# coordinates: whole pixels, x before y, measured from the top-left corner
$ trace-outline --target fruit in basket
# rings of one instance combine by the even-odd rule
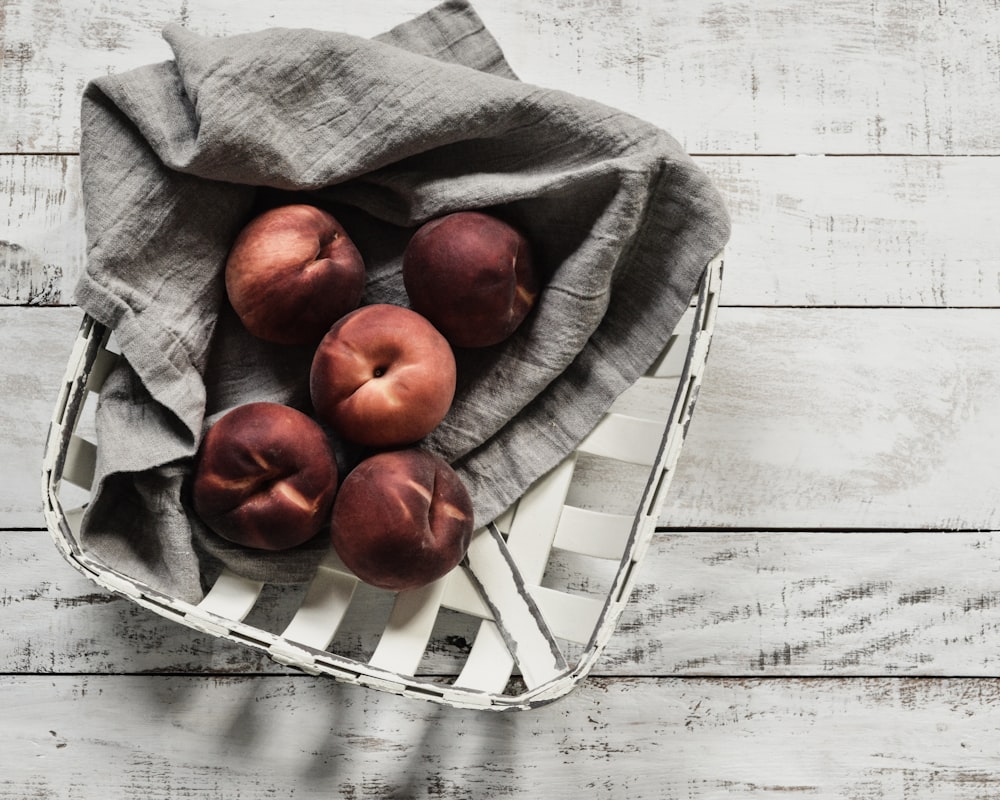
[[[239,233],[229,253],[225,270],[225,284],[230,303],[248,331],[261,339],[282,344],[315,344],[335,321],[359,305],[365,282],[365,268],[362,256],[339,221],[324,210],[308,204],[290,204],[268,210],[253,218]]]
[[[418,588],[442,577],[459,564],[467,551],[473,530],[473,507],[468,491],[453,468],[441,458],[416,447],[379,453],[362,461],[345,478],[338,492],[331,517],[332,546],[343,561],[361,580],[380,588],[396,591]]]
[[[353,311],[334,324],[316,348],[310,372],[310,391],[316,416],[344,438],[359,444],[374,447],[395,447],[414,443],[430,433],[446,415],[454,398],[456,386],[456,364],[452,349],[443,336],[424,317],[405,307],[391,304],[373,304]]]
[[[316,421],[302,412],[279,403],[253,402],[231,409],[209,428],[198,451],[192,486],[193,508],[210,529],[231,542],[262,550],[284,550],[301,544],[315,536],[327,524],[338,482],[338,471],[332,448],[326,434]]]
[[[454,346],[481,347],[497,344],[510,336],[523,321],[535,303],[539,289],[531,244],[520,231],[495,216],[476,211],[460,211],[426,222],[413,235],[404,252],[403,265],[404,285],[412,308],[427,317]]]

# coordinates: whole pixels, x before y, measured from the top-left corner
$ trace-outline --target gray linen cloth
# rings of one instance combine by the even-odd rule
[[[460,380],[453,410],[422,445],[453,463],[473,496],[477,525],[490,521],[577,445],[611,403],[655,359],[687,304],[703,269],[729,237],[729,219],[718,192],[673,138],[653,125],[605,105],[520,81],[470,4],[451,0],[373,40],[328,31],[275,29],[227,37],[203,37],[173,24],[163,31],[175,59],[91,81],[83,97],[81,159],[89,263],[75,295],[80,308],[112,329],[124,357],[105,384],[98,410],[99,451],[95,491],[84,522],[82,545],[105,562],[158,591],[195,602],[222,564],[257,579],[279,582],[307,581],[328,545],[325,535],[289,552],[261,554],[225,543],[206,530],[188,508],[189,475],[202,432],[227,409],[250,400],[273,400],[309,411],[307,383],[311,348],[263,344],[246,333],[227,304],[221,272],[236,232],[260,209],[295,199],[329,208],[343,223],[367,260],[365,302],[407,303],[400,272],[402,250],[417,225],[450,210],[487,209],[521,226],[537,248],[546,284],[536,308],[511,340],[490,349],[457,352]],[[342,473],[364,454],[336,442]]]

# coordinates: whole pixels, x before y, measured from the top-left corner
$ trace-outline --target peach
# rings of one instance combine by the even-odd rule
[[[338,472],[333,450],[325,432],[316,421],[302,412],[279,403],[253,402],[231,409],[209,428],[199,448],[192,483],[193,508],[208,527],[224,539],[252,548],[267,550],[284,550],[301,544],[315,536],[327,524],[338,482]]]
[[[453,468],[439,457],[417,448],[381,452],[360,462],[344,479],[334,503],[331,519],[332,545],[343,562],[360,579],[376,587],[396,591],[418,588],[442,577],[457,566],[465,556],[473,531],[473,507],[468,491]]]
[[[413,444],[431,432],[449,411],[456,389],[456,362],[449,343],[424,317],[405,307],[388,304],[373,304],[353,311],[334,324],[317,347],[310,370],[310,392],[316,416],[344,438],[357,444],[381,448]]]
[[[404,285],[412,308],[428,318],[454,346],[481,347],[497,344],[509,337],[523,321],[535,303],[539,290],[531,244],[520,231],[498,218],[481,212],[463,210],[425,223],[417,230],[406,247],[403,260]]]
[[[247,330],[261,339],[282,344],[315,344],[335,321],[359,305],[365,282],[365,267],[361,254],[336,218],[319,208],[306,204],[290,204],[266,211],[252,219],[239,233],[230,251],[225,268],[225,282],[228,299]]]

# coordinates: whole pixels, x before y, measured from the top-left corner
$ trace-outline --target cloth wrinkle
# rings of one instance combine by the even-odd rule
[[[99,449],[95,487],[80,539],[92,556],[168,595],[196,603],[208,577],[224,566],[251,579],[293,584],[310,580],[330,543],[323,535],[292,551],[263,553],[227,543],[209,531],[188,506],[189,479],[202,435],[225,409],[259,397],[301,406],[308,397],[309,352],[257,342],[241,325],[225,298],[223,271],[232,240],[255,212],[286,202],[311,202],[335,213],[363,254],[368,275],[363,302],[407,302],[401,274],[402,252],[415,227],[433,216],[475,208],[493,212],[521,228],[533,245],[545,281],[536,306],[510,339],[493,348],[455,352],[461,375],[455,401],[441,425],[419,444],[451,461],[472,495],[477,526],[493,520],[585,437],[614,401],[660,354],[707,264],[729,239],[729,218],[718,191],[671,135],[643,119],[564,91],[524,83],[515,75],[495,38],[467,0],[447,1],[371,40],[320,29],[271,29],[233,36],[207,37],[172,23],[162,30],[174,60],[96,79],[84,90],[80,147],[88,261],[74,296],[83,311],[114,328],[124,355],[98,405]],[[342,477],[361,455],[356,447],[332,437]]]

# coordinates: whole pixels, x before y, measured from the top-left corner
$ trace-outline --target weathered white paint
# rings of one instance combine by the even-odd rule
[[[169,623],[101,592],[63,563],[40,528],[36,468],[46,421],[79,317],[73,309],[3,309],[0,321],[0,673],[0,797],[447,797],[818,798],[965,800],[1000,796],[996,755],[998,510],[998,241],[992,207],[1000,177],[992,157],[998,153],[1000,7],[986,0],[726,3],[646,0],[474,1],[522,78],[599,99],[652,120],[678,137],[720,185],[733,211],[734,231],[713,355],[664,520],[672,530],[654,539],[629,608],[593,679],[554,706],[516,716],[472,715],[302,676],[286,676],[251,653]],[[170,20],[213,35],[277,25],[309,25],[372,35],[431,7],[436,0],[248,2],[165,0],[40,3],[10,0],[0,13],[0,249],[0,304],[66,304],[83,262],[77,166],[79,97],[88,78],[169,57],[158,31]],[[422,666],[448,674],[467,638],[441,639]],[[621,481],[597,473],[583,493],[592,504],[613,503]],[[602,578],[569,559],[550,578],[587,587]],[[257,614],[280,618],[296,593],[277,591]],[[760,158],[761,154],[857,154],[857,158]],[[361,634],[343,644],[371,653],[375,637]],[[199,676],[120,674],[190,670]]]
[[[593,674],[622,678],[634,675],[681,676],[976,676],[1000,674],[1000,579],[1000,541],[994,532],[719,532],[659,534],[650,546],[631,599],[610,642],[597,663]],[[65,564],[43,531],[0,532],[0,561],[5,564],[0,589],[0,673],[273,673],[285,671],[259,654],[164,620],[95,586]],[[419,664],[420,674],[456,676],[479,627],[478,619],[444,613]],[[344,656],[363,659],[375,651],[389,611],[388,601],[360,588],[359,600],[335,643]],[[301,600],[302,590],[268,588],[251,621],[263,629],[280,633]],[[579,558],[554,561],[549,579],[582,593],[599,589],[592,562]]]
[[[648,118],[677,136],[692,153],[996,153],[999,144],[995,121],[1000,108],[998,10],[994,4],[971,0],[913,6],[905,0],[847,0],[816,10],[809,2],[693,3],[686,0],[628,0],[610,5],[589,0],[567,0],[541,5],[531,0],[477,0],[475,7],[503,47],[513,68],[524,80],[581,94]],[[325,28],[372,36],[435,5],[435,0],[406,0],[364,5],[346,0],[232,4],[217,0],[142,0],[97,4],[68,0],[53,5],[17,0],[4,5],[5,77],[0,87],[0,152],[46,152],[74,150],[79,139],[78,100],[88,79],[171,57],[159,33],[165,23],[178,22],[207,35],[229,35],[277,25]]]
[[[589,681],[570,702],[503,716],[428,707],[424,702],[357,690],[310,677],[209,678],[157,676],[5,676],[0,681],[6,719],[0,730],[4,768],[0,796],[3,800],[129,797],[169,800],[199,797],[282,798],[399,798],[570,797],[764,800],[774,798],[980,800],[1000,794],[995,745],[1000,694],[996,682],[934,679],[784,680],[626,679]]]
[[[583,0],[563,0],[554,4],[504,4],[516,21],[503,23],[501,43],[513,43],[512,62],[527,79],[569,89],[647,117],[673,133],[695,153],[996,153],[995,121],[1000,89],[996,81],[1000,11],[992,2],[969,0],[914,4],[903,0],[849,0],[817,6],[803,2],[690,2],[686,0],[625,0],[612,4]],[[500,16],[489,3],[483,11],[488,22]]]
[[[83,269],[85,240],[78,156],[61,155],[43,156],[9,156],[0,156],[0,196],[6,201],[0,204],[0,304],[22,304],[41,305],[71,303],[74,287]]]
[[[0,527],[39,527],[41,523],[41,462],[47,429],[59,394],[59,388],[83,315],[76,307],[54,308],[0,307],[0,434]]]
[[[660,523],[670,527],[817,528],[949,528],[995,529],[1000,526],[996,445],[1000,438],[1000,314],[997,310],[903,309],[723,308],[720,312],[701,396]],[[642,471],[610,470],[596,462],[590,471],[578,468],[582,486],[571,501],[606,510],[618,510],[622,496],[644,478]]]
[[[727,271],[722,303],[733,305],[926,306],[1000,306],[1000,242],[995,223],[994,198],[1000,197],[1000,163],[989,157],[860,157],[704,157],[697,160],[724,193],[733,221],[733,235],[727,250]]]
[[[669,527],[818,528],[930,528],[995,529],[1000,527],[996,442],[1000,441],[1000,312],[994,309],[849,309],[723,308],[720,312],[705,381],[661,521]],[[0,329],[13,357],[0,361],[0,384],[25,401],[6,405],[0,413],[0,526],[41,526],[40,495],[34,472],[80,316],[76,309],[36,309],[13,307],[0,310]],[[596,460],[579,465],[570,502],[603,510],[622,511],[625,498],[639,498],[648,470]]]
[[[992,203],[966,200],[1000,196],[1000,162],[992,158],[940,157],[848,157],[826,158],[778,157],[703,157],[696,159],[723,192],[733,219],[733,235],[728,249],[723,302],[728,305],[1000,306],[1000,259]],[[12,156],[0,156],[0,195],[9,198],[0,208],[0,303],[21,304],[68,303],[84,263],[84,239],[77,156]]]
[[[645,563],[628,612],[621,620],[616,638],[604,654],[604,668],[614,674],[634,663],[649,664],[650,674],[805,676],[923,675],[928,676],[997,676],[1000,672],[997,643],[1000,625],[1000,539],[995,532],[880,531],[863,532],[690,532],[661,535]]]
[[[873,309],[724,309],[720,312],[705,384],[662,522],[674,526],[737,526],[753,528],[950,528],[997,529],[1000,525],[997,447],[1000,437],[1000,314],[997,310]]]

